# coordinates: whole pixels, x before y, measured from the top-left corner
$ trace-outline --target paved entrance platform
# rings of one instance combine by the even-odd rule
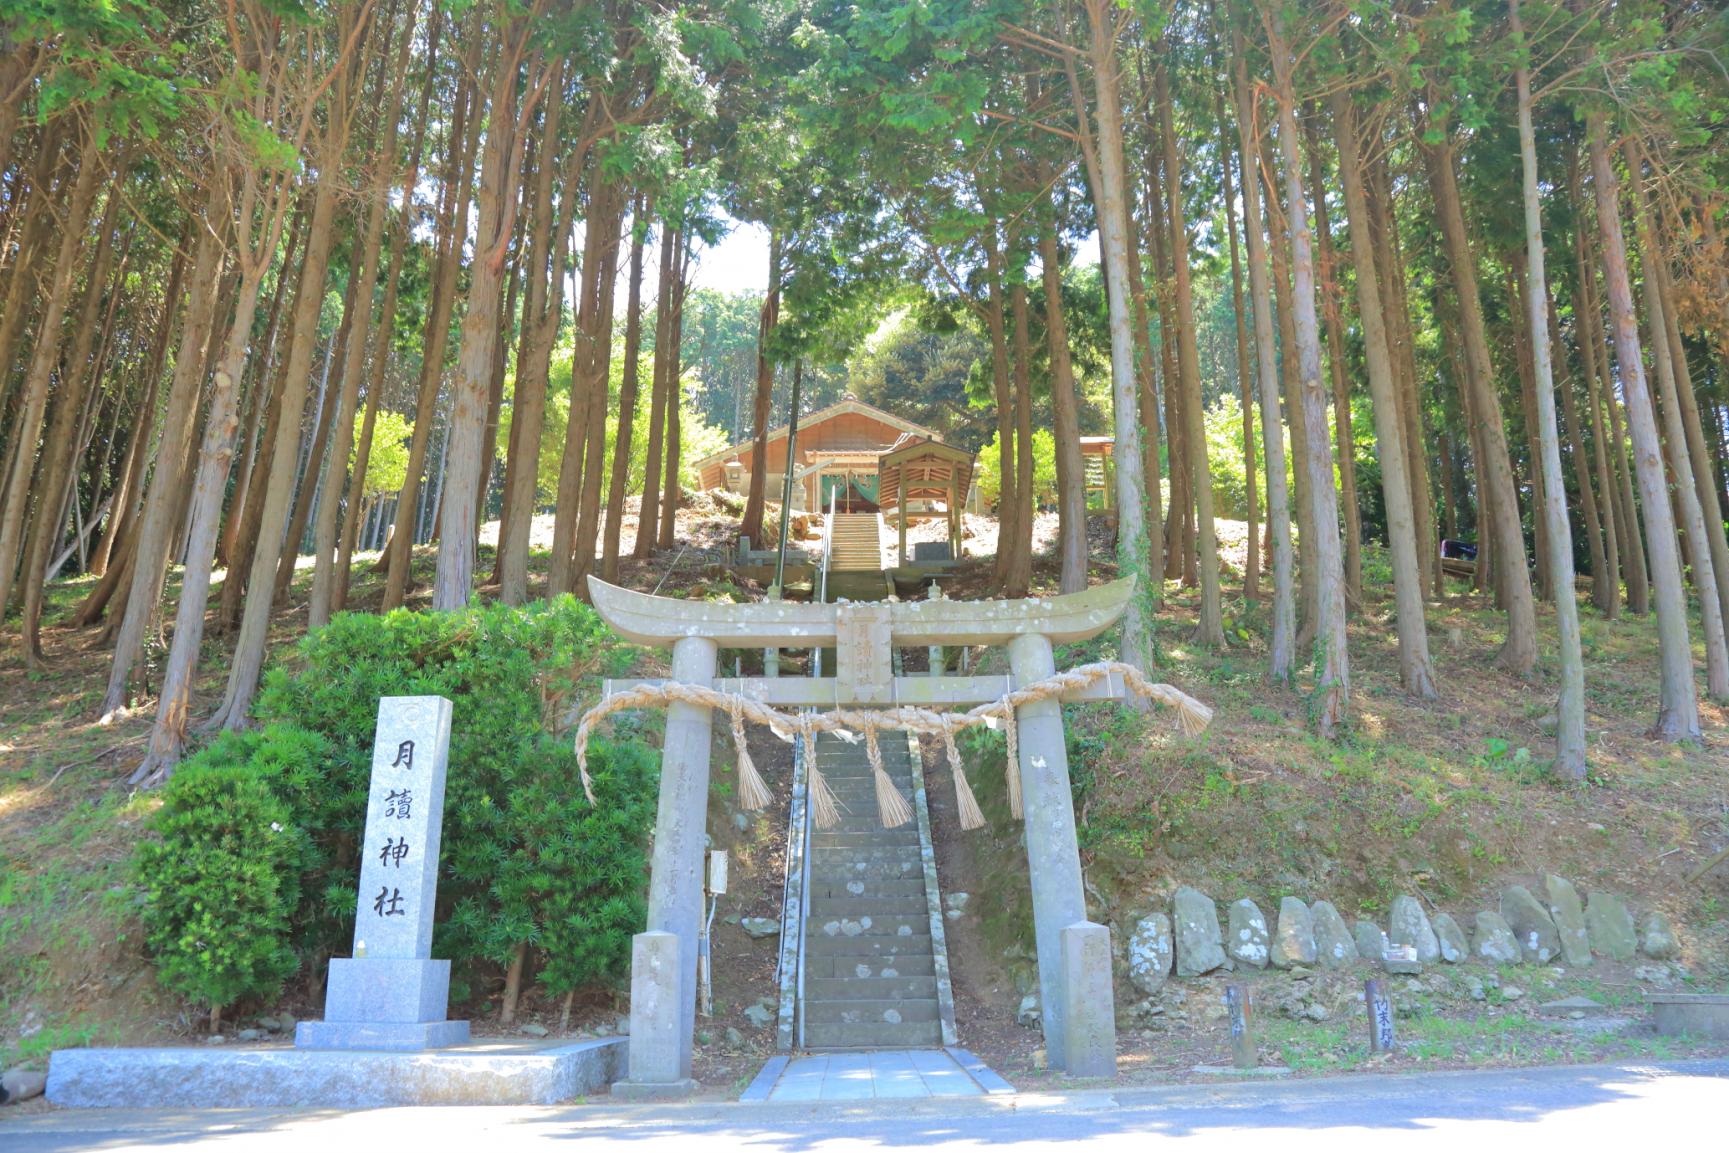
[[[772,1057],[742,1096],[741,1101],[803,1102],[968,1097],[1013,1093],[1015,1089],[968,1051],[954,1047],[944,1049],[817,1053],[793,1057]]]
[[[71,1049],[55,1051],[51,1058],[46,1095],[55,1105],[84,1108],[210,1108],[225,1107],[350,1108],[425,1105],[552,1105],[597,1092],[623,1073],[626,1040],[615,1037],[577,1042],[485,1041],[425,1052],[315,1050],[284,1047],[252,1048]]]

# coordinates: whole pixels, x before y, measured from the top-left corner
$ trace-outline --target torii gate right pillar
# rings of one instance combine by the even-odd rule
[[[1087,922],[1061,705],[1053,698],[1022,705],[1017,711],[1019,766],[1038,961],[1042,1021],[1049,1065],[1075,1075],[1094,1076],[1115,1073],[1114,1040],[1103,1048],[1084,1039],[1114,1033],[1114,998],[1107,965],[1101,982],[1095,973],[1065,972],[1064,931]],[[1030,684],[1055,674],[1053,646],[1047,635],[1030,633],[1014,637],[1007,646],[1016,686]],[[1093,986],[1084,997],[1076,997],[1072,985],[1083,982]],[[1086,1020],[1071,1020],[1070,1005],[1087,1014]],[[1095,1066],[1106,1060],[1109,1068]]]

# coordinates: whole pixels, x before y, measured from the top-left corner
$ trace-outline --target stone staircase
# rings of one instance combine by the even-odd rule
[[[830,601],[842,598],[855,601],[881,600],[888,595],[891,586],[884,572],[881,517],[875,513],[837,513],[830,528],[828,592]]]
[[[805,924],[803,1001],[804,1047],[812,1049],[912,1048],[945,1044],[938,985],[940,939],[932,936],[933,915],[917,819],[892,830],[880,826],[872,774],[863,744],[852,745],[825,733],[816,740],[816,764],[844,811],[836,828],[811,830],[809,916]],[[880,745],[886,770],[903,795],[914,799],[914,780],[907,741],[902,733],[883,733]]]

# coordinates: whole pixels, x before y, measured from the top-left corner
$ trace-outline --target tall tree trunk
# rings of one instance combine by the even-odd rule
[[[1189,486],[1194,506],[1196,531],[1195,556],[1202,596],[1194,642],[1204,647],[1223,648],[1224,640],[1211,474],[1206,438],[1183,191],[1182,170],[1172,116],[1165,70],[1159,72],[1155,95],[1159,100],[1170,218],[1177,347]],[[1132,408],[1118,419],[1118,445],[1123,444],[1122,424],[1133,419]]]
[[[1677,543],[1652,400],[1645,375],[1619,214],[1617,182],[1611,163],[1604,114],[1592,111],[1587,117],[1588,144],[1616,358],[1622,387],[1627,397],[1627,421],[1643,503],[1651,581],[1655,591],[1661,673],[1660,706],[1653,734],[1664,740],[1697,740],[1701,734]]]
[[[87,368],[109,272],[120,197],[111,196],[98,230],[96,246],[85,277],[84,295],[71,335],[72,349],[62,365],[55,412],[43,444],[35,491],[40,494],[26,541],[20,582],[23,595],[21,631],[27,665],[35,669],[41,663],[40,622],[51,555],[60,538],[64,493],[74,477],[83,450],[74,424],[99,382],[99,365]],[[38,347],[52,336],[58,344],[58,328],[38,333]],[[109,291],[115,300],[122,294],[125,285],[117,281]],[[95,164],[95,156],[86,156],[86,163]]]
[[[224,698],[209,726],[235,730],[245,726],[263,665],[275,593],[274,575],[284,547],[283,535],[294,487],[300,426],[293,416],[302,412],[306,405],[329,255],[334,235],[334,214],[336,203],[335,162],[340,155],[342,130],[334,127],[326,140],[326,180],[317,187],[308,229],[307,249],[295,303],[293,341],[288,352],[282,389],[283,417],[276,432],[272,463],[248,583],[248,589]]]
[[[1444,592],[1438,536],[1434,523],[1432,485],[1429,473],[1427,443],[1407,291],[1408,276],[1402,254],[1387,158],[1388,148],[1378,146],[1366,167],[1365,188],[1383,298],[1390,310],[1387,332],[1396,376],[1419,556],[1425,572],[1430,573],[1436,596]]]
[[[61,164],[60,148],[64,117],[51,121],[38,143],[39,154],[23,193],[18,191],[20,181],[14,181],[12,198],[23,203],[12,208],[14,213],[24,213],[17,252],[6,286],[6,295],[0,307],[0,413],[9,406],[15,354],[26,322],[35,312],[29,295],[37,290],[36,262],[48,247],[49,228],[58,223],[57,204],[66,197],[68,180],[53,181],[56,170]]]
[[[1522,165],[1522,185],[1527,257],[1526,303],[1534,372],[1544,498],[1541,514],[1548,527],[1549,566],[1556,611],[1561,669],[1555,773],[1564,779],[1582,781],[1586,774],[1584,682],[1580,629],[1575,589],[1571,528],[1566,508],[1557,429],[1548,324],[1548,290],[1528,71],[1522,60],[1515,72]],[[1519,17],[1518,0],[1509,0],[1513,37],[1522,43],[1524,36]]]
[[[1308,450],[1308,423],[1300,395],[1299,363],[1286,218],[1278,208],[1277,177],[1269,162],[1263,177],[1269,214],[1270,268],[1274,282],[1274,306],[1279,332],[1279,378],[1286,421],[1290,427],[1292,504],[1295,512],[1302,562],[1298,575],[1297,626],[1293,642],[1294,652],[1307,654],[1312,652],[1319,614],[1316,605],[1318,571],[1309,551],[1318,534],[1314,522],[1315,506],[1309,495],[1309,472],[1304,460]]]
[[[504,30],[487,110],[488,126],[477,197],[478,219],[467,299],[462,326],[447,443],[444,489],[432,607],[438,612],[466,607],[472,591],[486,425],[501,329],[499,315],[509,248],[514,226],[522,147],[518,103],[519,62],[527,49],[528,21],[517,18]],[[539,66],[536,61],[524,83],[532,94]]]
[[[401,270],[406,248],[414,229],[413,190],[418,186],[432,90],[437,76],[436,60],[441,39],[443,7],[435,5],[427,35],[428,54],[410,158],[402,185],[405,190],[400,218],[392,232],[390,257],[376,331],[371,336],[372,358],[371,375],[367,385],[367,404],[354,456],[347,496],[347,508],[340,537],[331,608],[338,611],[346,604],[353,556],[361,526],[365,487],[377,413],[383,399],[396,322]],[[384,501],[374,498],[368,502],[376,509],[382,508]]]
[[[1585,516],[1588,548],[1591,558],[1593,585],[1606,584],[1613,590],[1616,580],[1609,556],[1613,530],[1606,537],[1597,496],[1593,489],[1589,457],[1584,445],[1583,427],[1576,400],[1574,382],[1563,360],[1561,367],[1563,379],[1557,388],[1562,402],[1562,411],[1580,504]],[[1548,342],[1551,350],[1565,350],[1551,282],[1546,306]]]
[[[1132,573],[1141,586],[1123,614],[1121,659],[1143,670],[1152,668],[1150,622],[1146,617],[1148,570],[1139,402],[1128,265],[1131,259],[1127,222],[1128,190],[1117,66],[1114,5],[1107,0],[1087,0],[1087,10],[1098,136],[1083,132],[1096,210],[1100,224],[1100,248],[1107,286],[1111,361],[1119,572]],[[1202,488],[1203,605],[1197,638],[1204,644],[1224,646],[1209,481]],[[1085,113],[1085,103],[1070,60],[1070,80],[1078,112]],[[1178,291],[1187,299],[1188,281],[1185,251],[1179,265]],[[1198,455],[1197,477],[1207,478],[1204,446]],[[1181,208],[1173,211],[1181,234]]]
[[[661,249],[657,290],[655,342],[651,371],[650,417],[645,453],[643,488],[633,549],[633,558],[646,559],[651,555],[658,541],[659,508],[663,469],[668,391],[667,379],[673,351],[670,333],[674,306],[672,282],[676,259],[675,250],[663,242]],[[765,416],[757,428],[767,428]]]
[[[1080,451],[1077,400],[1061,295],[1061,260],[1054,223],[1047,221],[1041,226],[1038,240],[1045,297],[1046,327],[1050,363],[1059,523],[1060,593],[1074,593],[1086,588],[1088,549],[1086,517],[1084,464]]]
[[[1520,385],[1520,409],[1526,444],[1527,473],[1532,494],[1532,516],[1535,558],[1533,587],[1536,599],[1551,600],[1553,583],[1549,568],[1548,527],[1543,512],[1546,502],[1539,441],[1535,372],[1531,335],[1521,317],[1510,320]],[[1525,256],[1515,252],[1508,261],[1507,298],[1511,310],[1520,313],[1529,311],[1521,290],[1525,279]]]
[[[1242,33],[1232,28],[1232,85],[1237,117],[1244,229],[1256,345],[1256,368],[1267,490],[1267,522],[1271,544],[1274,589],[1269,652],[1269,677],[1276,682],[1289,681],[1293,673],[1295,618],[1294,577],[1283,425],[1280,416],[1280,392],[1271,291],[1268,282],[1268,255],[1261,210],[1258,146],[1259,142],[1254,91],[1250,84]]]
[[[503,603],[521,605],[527,601],[527,566],[533,518],[538,496],[539,462],[552,348],[562,316],[563,286],[570,246],[569,223],[577,198],[578,169],[565,181],[563,201],[555,209],[553,196],[562,118],[562,73],[556,64],[540,134],[541,144],[529,213],[527,268],[528,289],[517,361],[495,571]]]
[[[1012,556],[1012,542],[1022,530],[1019,521],[1020,503],[1016,487],[1018,476],[1016,469],[1014,390],[1008,343],[1007,308],[1003,286],[1003,257],[993,223],[985,238],[988,285],[988,302],[985,309],[986,326],[991,348],[992,383],[995,406],[999,484],[997,507],[998,533],[993,568],[994,581],[999,589],[1005,587]],[[907,557],[898,560],[905,565]]]
[[[1344,194],[1376,435],[1376,451],[1380,466],[1396,598],[1401,680],[1407,692],[1424,700],[1438,696],[1427,643],[1424,598],[1426,579],[1417,545],[1402,421],[1363,184],[1356,117],[1351,98],[1341,87],[1328,96],[1339,153],[1339,172]],[[1317,187],[1317,206],[1323,198]]]
[[[1232,306],[1235,328],[1237,371],[1242,423],[1243,459],[1246,494],[1246,550],[1243,591],[1246,600],[1258,601],[1261,563],[1259,533],[1258,484],[1254,435],[1254,410],[1248,333],[1232,175],[1232,152],[1222,95],[1217,95],[1217,116],[1220,134],[1220,166],[1231,260]]]
[[[1500,403],[1495,388],[1475,264],[1464,224],[1454,169],[1453,148],[1450,139],[1442,144],[1423,147],[1430,166],[1431,184],[1453,278],[1464,350],[1464,380],[1472,395],[1473,418],[1479,430],[1482,452],[1477,476],[1495,533],[1497,574],[1508,619],[1508,635],[1497,660],[1516,675],[1528,676],[1534,668],[1536,657],[1535,610]]]
[[[218,540],[217,557],[224,567],[233,569],[234,550],[239,538],[243,511],[251,504],[250,485],[255,466],[258,443],[266,412],[271,394],[272,366],[280,360],[279,351],[284,343],[278,340],[282,308],[290,283],[299,280],[295,260],[302,237],[308,206],[303,196],[297,206],[287,240],[286,251],[278,269],[264,336],[247,368],[250,386],[243,377],[244,403],[242,443],[245,452],[238,452],[233,490],[229,500],[230,511]]]
[[[242,275],[221,359],[214,370],[212,393],[193,484],[187,547],[172,647],[164,671],[148,753],[132,775],[130,783],[154,783],[168,776],[180,759],[186,740],[193,683],[202,644],[206,612],[227,480],[240,426],[239,393],[263,280],[279,241],[287,192],[264,194],[272,198],[254,212],[260,177],[248,172],[238,183],[244,186],[237,214],[236,248]],[[273,590],[263,575],[270,570],[259,570],[252,595],[269,597]],[[254,246],[254,227],[260,234]]]
[[[368,217],[360,244],[360,265],[353,277],[354,311],[362,319],[358,327],[351,325],[346,344],[340,396],[336,410],[322,496],[314,532],[314,574],[308,607],[308,629],[316,629],[326,624],[339,603],[338,548],[347,473],[354,444],[354,425],[371,332],[372,300],[377,281],[383,238],[388,226],[387,210],[396,169],[402,86],[414,39],[417,6],[409,6],[383,108],[383,137],[377,152],[378,163]],[[405,187],[405,206],[412,200],[413,188]],[[438,27],[431,28],[431,39],[436,42]],[[381,359],[388,350],[380,348]]]
[[[448,143],[447,161],[440,216],[435,234],[440,244],[428,313],[405,482],[396,500],[396,520],[380,563],[388,573],[380,611],[401,607],[411,582],[412,549],[418,535],[415,523],[435,416],[457,283],[466,237],[472,178],[481,127],[478,86],[467,79],[475,73],[479,37],[472,37],[464,62]]]
[[[98,153],[93,136],[88,138],[79,156],[78,173],[61,230],[60,244],[49,277],[36,329],[36,338],[23,385],[19,414],[13,426],[11,465],[0,507],[0,614],[9,606],[23,550],[25,519],[33,495],[30,480],[35,469],[51,381],[59,359],[62,322],[82,263],[77,258],[87,222],[99,187],[99,177],[107,172],[106,159]]]
[[[1650,329],[1650,340],[1661,399],[1657,412],[1668,466],[1675,479],[1673,496],[1685,536],[1683,544],[1690,549],[1693,580],[1698,594],[1706,660],[1708,696],[1717,701],[1729,700],[1729,644],[1725,643],[1724,625],[1710,539],[1713,533],[1705,521],[1689,453],[1680,400],[1681,385],[1669,342],[1659,267],[1663,258],[1657,243],[1651,203],[1643,185],[1638,155],[1630,139],[1625,150],[1636,233],[1642,258],[1642,286]],[[1721,521],[1715,534],[1721,536]]]
[[[689,267],[689,247],[686,237],[681,235],[682,250],[676,254],[673,284],[673,303],[669,332],[670,343],[666,385],[666,442],[663,491],[658,505],[660,515],[657,547],[663,550],[672,548],[676,541],[676,513],[682,502],[681,470],[682,436],[682,330],[684,299]]]
[[[596,541],[581,536],[583,501],[586,495],[589,451],[594,439],[588,423],[595,418],[592,387],[603,293],[610,291],[607,282],[608,252],[615,252],[623,207],[622,191],[597,168],[592,174],[579,291],[576,307],[576,328],[571,368],[570,407],[561,459],[548,586],[549,597],[572,593],[585,595],[578,576],[578,541],[592,553]],[[599,415],[604,422],[606,380],[602,376]]]
[[[612,584],[618,581],[622,522],[639,384],[641,353],[641,293],[646,232],[645,197],[639,192],[632,210],[632,234],[628,262],[627,305],[619,408],[606,504],[601,578]],[[661,248],[677,251],[680,241],[662,229]]]
[[[1617,564],[1612,567],[1606,608],[1603,594],[1596,597],[1599,609],[1612,618],[1618,615],[1623,578],[1630,612],[1648,611],[1648,578],[1641,537],[1626,462],[1602,322],[1602,307],[1596,284],[1596,246],[1589,218],[1592,213],[1576,169],[1570,178],[1570,190],[1579,224],[1575,247],[1578,294],[1575,311],[1578,339],[1586,351],[1591,370],[1588,381],[1598,471],[1609,514],[1604,523],[1613,526]],[[1610,419],[1603,418],[1606,405]]]
[[[342,401],[348,387],[346,379],[331,380],[333,368],[340,374],[348,359],[347,353],[353,333],[356,306],[370,310],[370,301],[357,301],[358,277],[351,276],[338,331],[326,348],[318,397],[313,406],[315,424],[310,431],[305,463],[301,470],[293,508],[285,538],[285,546],[274,576],[274,597],[280,600],[287,596],[295,573],[307,526],[318,503],[320,480]],[[351,403],[348,440],[352,440],[352,407]],[[343,468],[348,454],[343,452]]]
[[[1342,310],[1342,287],[1339,282],[1325,194],[1325,164],[1321,154],[1316,111],[1311,107],[1303,122],[1308,149],[1310,180],[1314,193],[1315,234],[1317,243],[1319,289],[1326,332],[1327,358],[1332,398],[1337,470],[1339,475],[1344,526],[1344,576],[1347,601],[1353,605],[1362,603],[1362,526],[1355,467],[1355,446]]]
[[[771,229],[768,285],[759,319],[756,388],[753,405],[753,438],[752,467],[745,509],[740,526],[740,537],[749,539],[753,547],[759,546],[762,539],[768,469],[766,457],[772,407],[774,364],[770,359],[768,345],[778,322],[780,300],[782,236],[778,229]]]
[[[603,495],[602,488],[607,462],[605,457],[606,417],[609,404],[617,274],[626,199],[622,185],[611,190],[606,228],[600,234],[599,277],[592,302],[585,353],[581,339],[573,365],[573,378],[580,369],[583,381],[572,383],[572,412],[577,410],[576,397],[585,397],[584,447],[580,499],[577,511],[572,591],[585,601],[588,596],[588,577],[597,558]],[[668,460],[674,457],[672,427],[669,423]],[[589,227],[599,227],[595,221],[589,221]]]
[[[128,547],[130,558],[124,572],[125,604],[117,625],[109,679],[101,709],[105,721],[126,707],[131,674],[141,657],[148,624],[159,602],[168,561],[170,538],[179,507],[202,384],[205,346],[210,342],[223,247],[213,219],[205,219],[191,230],[195,237],[190,280],[190,292],[154,466],[140,523]],[[221,189],[212,189],[208,209],[219,210],[224,201]]]
[[[1031,391],[1031,326],[1030,309],[1024,282],[1017,281],[1011,285],[1009,294],[1011,314],[1014,323],[1013,364],[1015,399],[1017,492],[1020,499],[1019,523],[1022,532],[1011,542],[1012,553],[1004,585],[1004,596],[1024,597],[1030,589],[1032,573],[1032,540],[1037,510],[1032,442]]]
[[[1663,232],[1648,193],[1645,201],[1652,241],[1645,264],[1649,275],[1654,276],[1663,314],[1664,330],[1677,396],[1680,421],[1691,467],[1719,603],[1719,617],[1729,619],[1729,539],[1725,538],[1722,505],[1719,500],[1712,455],[1705,442],[1703,427],[1695,392],[1695,384],[1680,329],[1673,279],[1665,251]]]
[[[1279,143],[1286,191],[1288,228],[1292,251],[1292,282],[1300,399],[1304,412],[1308,448],[1304,460],[1315,527],[1315,539],[1305,541],[1305,569],[1314,569],[1317,658],[1315,718],[1318,732],[1329,738],[1346,719],[1349,711],[1349,667],[1337,502],[1325,416],[1327,397],[1322,385],[1313,260],[1295,113],[1296,101],[1292,77],[1294,61],[1275,21],[1267,20],[1269,43],[1274,69]]]
[[[672,284],[673,302],[669,334],[671,344],[667,380],[666,448],[665,485],[661,500],[658,547],[669,550],[675,543],[677,510],[682,502],[681,471],[682,371],[682,328],[684,303],[689,271],[690,249],[687,236],[681,232],[680,239],[682,247],[675,253],[675,272]]]

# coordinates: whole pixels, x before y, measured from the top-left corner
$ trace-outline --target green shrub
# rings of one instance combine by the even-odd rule
[[[452,729],[444,811],[434,955],[453,960],[453,994],[462,998],[527,944],[545,953],[539,979],[553,993],[616,978],[628,958],[629,938],[644,922],[645,844],[656,806],[658,755],[640,740],[595,741],[589,761],[598,803],[591,809],[582,793],[568,731],[577,702],[595,694],[597,676],[621,674],[636,653],[613,638],[593,610],[568,597],[523,608],[493,605],[448,613],[339,614],[268,673],[254,713],[265,725],[257,734],[219,740],[196,759],[220,763],[254,780],[309,840],[296,874],[299,895],[281,931],[309,975],[330,955],[346,955],[351,942],[378,700],[381,696],[442,695],[453,702]],[[166,833],[160,853],[201,831],[190,827]]]
[[[134,858],[137,875],[148,896],[143,917],[147,948],[154,957],[162,984],[217,1011],[242,999],[274,996],[298,967],[289,926],[299,903],[301,873],[309,847],[289,805],[273,792],[271,778],[248,763],[262,740],[256,737],[228,735],[182,765],[162,793],[162,804],[147,823],[155,837],[140,843]]]

